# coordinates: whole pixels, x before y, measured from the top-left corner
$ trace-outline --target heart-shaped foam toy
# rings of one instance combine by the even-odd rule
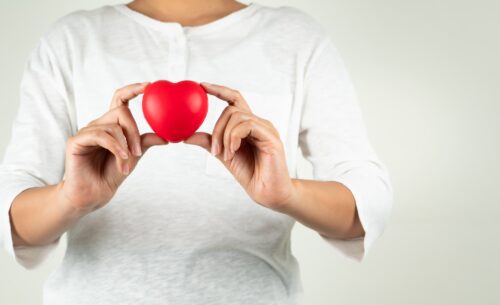
[[[160,80],[149,84],[146,88],[143,95],[142,104],[143,112],[147,121],[155,133],[165,140],[171,142],[179,142],[184,140],[191,136],[202,124],[207,114],[208,108],[208,98],[206,93],[202,86],[195,82],[187,80],[175,83],[164,80]]]

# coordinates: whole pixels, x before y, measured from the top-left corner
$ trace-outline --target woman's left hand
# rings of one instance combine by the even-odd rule
[[[270,121],[259,117],[253,114],[249,106],[243,97],[238,91],[223,86],[201,83],[207,93],[215,96],[228,103],[215,125],[212,135],[202,132],[198,132],[186,140],[184,143],[198,145],[209,151],[219,159],[232,174],[254,201],[266,207],[283,212],[295,196],[295,188],[288,172],[283,144],[280,139],[278,132]]]

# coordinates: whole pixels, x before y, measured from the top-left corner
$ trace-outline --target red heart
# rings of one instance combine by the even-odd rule
[[[142,105],[144,115],[147,121],[155,133],[165,140],[171,142],[179,142],[184,140],[191,136],[202,124],[207,114],[208,108],[208,98],[206,92],[200,84],[189,80],[174,83],[164,80],[160,80],[150,84],[145,88]]]

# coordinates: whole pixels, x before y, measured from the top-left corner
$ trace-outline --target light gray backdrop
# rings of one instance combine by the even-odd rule
[[[313,232],[300,226],[295,229],[293,239],[294,252],[300,261],[308,305],[351,304],[406,304],[500,304],[500,185],[500,91],[499,1],[431,0],[410,1],[406,0],[312,0],[270,1],[260,0],[261,4],[295,6],[313,15],[328,29],[344,58],[356,85],[371,140],[390,170],[396,194],[392,218],[385,234],[362,264],[347,260],[334,252]],[[16,1],[0,0],[0,104],[0,149],[1,155],[10,135],[10,125],[17,110],[19,81],[26,57],[44,30],[57,18],[75,9],[92,8],[118,1],[82,0],[20,0]],[[62,246],[56,255],[40,268],[29,272],[17,266],[2,252],[0,256],[0,304],[41,304],[41,290],[43,281],[60,260],[64,250]],[[303,162],[304,173],[310,172],[308,166]]]

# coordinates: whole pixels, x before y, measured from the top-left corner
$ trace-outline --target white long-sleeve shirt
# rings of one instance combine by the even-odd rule
[[[312,18],[292,8],[270,8],[254,3],[243,9],[209,24],[193,27],[182,27],[179,23],[157,21],[121,5],[107,6],[95,10],[75,12],[58,20],[43,36],[27,61],[21,85],[20,107],[0,171],[0,221],[3,247],[25,268],[37,266],[54,248],[55,244],[42,247],[12,247],[9,209],[14,198],[25,189],[55,184],[63,179],[65,142],[70,136],[107,111],[114,91],[127,84],[161,79],[205,81],[231,87],[240,91],[255,114],[273,122],[285,146],[289,171],[295,178],[298,149],[313,163],[314,179],[340,181],[353,192],[361,221],[366,233],[364,238],[349,241],[325,240],[348,256],[360,259],[382,232],[390,210],[392,194],[387,172],[369,144],[352,85],[342,62],[328,35]],[[180,143],[154,148],[148,151],[108,205],[86,216],[68,231],[68,246],[63,263],[47,280],[44,290],[44,302],[49,305],[68,304],[205,304],[296,304],[302,295],[298,265],[290,249],[290,232],[295,221],[288,216],[265,208],[253,202],[217,159],[202,149]],[[210,132],[225,104],[210,96],[208,115],[200,130]],[[140,97],[129,103],[141,132],[151,131],[141,112]]]

